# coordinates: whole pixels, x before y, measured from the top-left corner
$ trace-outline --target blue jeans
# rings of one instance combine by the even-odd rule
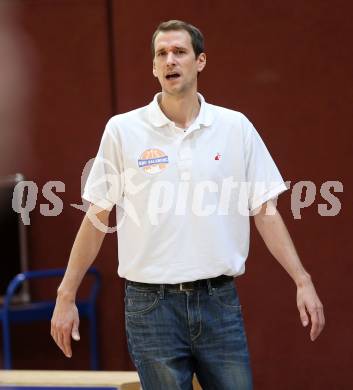
[[[168,290],[159,285],[143,287],[126,284],[125,301],[125,316],[128,346],[131,357],[137,369],[144,390],[191,390],[193,374],[195,373],[203,390],[252,390],[252,374],[240,303],[234,283],[230,281],[218,287],[207,287],[188,291]]]

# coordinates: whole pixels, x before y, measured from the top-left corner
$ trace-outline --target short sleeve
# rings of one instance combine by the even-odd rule
[[[273,198],[277,197],[281,193],[288,189],[287,188],[281,175],[266,146],[258,133],[250,121],[245,116],[244,118],[243,124],[245,132],[245,145],[246,179],[248,187],[248,206],[251,211],[262,205],[264,203]]]
[[[104,209],[111,210],[114,206],[120,202],[123,195],[123,164],[121,142],[118,133],[114,128],[110,119],[105,129],[100,144],[99,149],[87,179],[84,189],[82,198]]]

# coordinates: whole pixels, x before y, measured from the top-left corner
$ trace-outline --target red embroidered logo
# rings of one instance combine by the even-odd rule
[[[214,159],[216,160],[220,160],[221,158],[221,154],[219,153],[218,152]]]

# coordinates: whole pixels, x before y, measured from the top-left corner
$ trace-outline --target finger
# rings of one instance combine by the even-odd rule
[[[51,336],[54,340],[56,343],[55,338],[55,330],[53,322],[51,322],[50,333]]]
[[[322,331],[325,325],[325,320],[323,308],[322,304],[320,304],[316,309],[315,311],[317,315],[318,322],[317,326],[317,330],[314,336],[314,339],[316,339]]]
[[[58,347],[61,349],[60,342],[60,338],[58,329],[55,323],[56,322],[52,322],[51,329],[51,334],[53,339]]]
[[[67,332],[64,327],[58,327],[56,333],[56,342],[58,346],[64,354],[65,356],[69,357],[70,348],[67,348],[67,344],[65,340],[66,336],[65,333],[67,333]]]
[[[51,330],[50,332],[51,336],[56,344],[58,345],[56,330],[53,324],[51,326]]]
[[[62,339],[61,334],[59,330],[56,330],[55,333],[55,341],[57,345],[63,353],[64,353],[62,345]]]
[[[320,311],[322,318],[323,323],[323,327],[324,327],[326,322],[324,314],[324,312],[323,307]]]
[[[62,342],[64,354],[68,357],[71,358],[72,354],[71,347],[71,329],[67,327],[66,327],[62,335]]]
[[[314,341],[317,337],[320,331],[320,327],[318,311],[316,310],[312,310],[310,313],[312,325],[310,333],[311,340]]]
[[[51,335],[55,342],[58,347],[62,350],[62,346],[60,334],[60,329],[57,325],[56,321],[55,320],[53,315],[51,322]]]
[[[306,312],[305,307],[304,305],[298,305],[298,309],[300,314],[300,317],[302,324],[304,327],[308,325],[309,321],[308,316]]]
[[[79,327],[79,322],[80,321],[76,320],[73,325],[71,334],[72,338],[76,341],[79,341],[80,340]]]
[[[323,329],[325,325],[325,319],[323,310],[322,308],[318,310],[319,322],[320,330],[319,332],[320,334]]]
[[[57,331],[57,344],[58,346],[65,355],[66,355],[66,353],[64,345],[64,334],[62,330],[60,329],[58,330]]]

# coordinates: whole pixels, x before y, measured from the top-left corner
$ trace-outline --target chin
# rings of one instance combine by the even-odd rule
[[[183,91],[179,88],[162,88],[162,92],[166,93],[166,94],[175,96],[180,94]]]

